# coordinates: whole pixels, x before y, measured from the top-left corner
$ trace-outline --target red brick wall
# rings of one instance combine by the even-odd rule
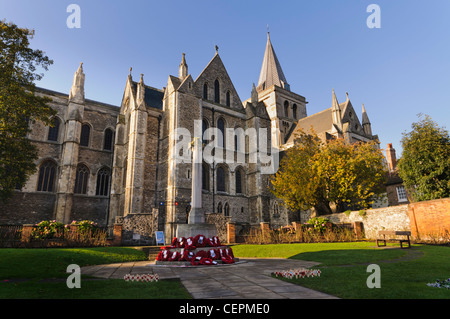
[[[408,204],[408,212],[411,224],[411,231],[413,236],[417,238],[424,239],[428,237],[437,237],[442,236],[447,233],[447,238],[450,231],[450,198],[445,198],[441,199],[414,203]]]

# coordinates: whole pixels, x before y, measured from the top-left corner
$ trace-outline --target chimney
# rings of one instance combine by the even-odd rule
[[[389,172],[394,172],[396,169],[396,165],[397,165],[395,149],[392,147],[392,143],[388,143],[390,144],[387,144],[386,153],[386,159],[388,164]]]

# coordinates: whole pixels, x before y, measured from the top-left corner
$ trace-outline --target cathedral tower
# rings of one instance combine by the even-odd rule
[[[270,39],[270,35],[268,32],[266,46],[258,83],[256,89],[258,93],[258,100],[264,102],[271,120],[272,145],[276,148],[281,148],[294,124],[297,120],[306,117],[306,101],[304,97],[295,93],[291,92],[290,86],[287,81]]]

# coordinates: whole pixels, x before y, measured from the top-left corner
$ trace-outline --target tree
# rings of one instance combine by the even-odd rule
[[[280,164],[280,169],[272,179],[272,192],[278,197],[283,199],[287,207],[293,210],[305,210],[313,207],[318,214],[330,214],[334,211],[331,206],[335,206],[334,212],[342,212],[349,208],[367,208],[379,194],[384,193],[383,184],[386,174],[385,167],[383,163],[383,156],[376,143],[372,142],[347,144],[343,139],[334,139],[323,143],[312,130],[311,135],[301,132],[292,148],[288,149]]]
[[[450,139],[448,131],[440,127],[427,115],[423,116],[419,115],[419,121],[412,124],[412,131],[408,133],[403,133],[403,137],[401,141],[403,150],[402,155],[398,163],[398,172],[403,181],[412,201],[421,201],[442,198],[450,196]]]
[[[34,162],[38,157],[37,148],[25,137],[29,131],[29,121],[42,121],[47,125],[51,124],[51,118],[56,112],[47,104],[51,99],[35,95],[35,86],[34,81],[41,79],[44,75],[36,72],[38,67],[48,71],[48,66],[54,63],[42,51],[29,48],[29,41],[34,35],[34,30],[19,27],[14,24],[0,21],[0,200],[5,201],[12,196],[13,189],[24,185],[29,175],[36,171],[36,166]]]

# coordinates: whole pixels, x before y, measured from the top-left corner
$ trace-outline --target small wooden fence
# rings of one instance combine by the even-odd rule
[[[108,227],[98,227],[93,233],[79,232],[77,225],[70,225],[67,230],[55,232],[50,238],[37,238],[33,236],[33,230],[36,225],[0,225],[0,248],[37,248],[60,247],[75,247],[104,246],[111,245],[116,242],[107,234],[113,234]]]

